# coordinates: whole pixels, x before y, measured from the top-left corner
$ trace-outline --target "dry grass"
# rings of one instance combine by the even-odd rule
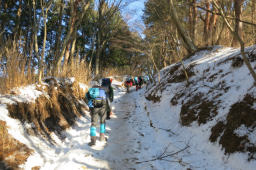
[[[26,146],[15,139],[10,135],[9,136],[7,128],[5,122],[0,120],[0,160],[1,166],[0,164],[0,169],[19,169],[18,167],[19,165],[24,163],[33,151]]]
[[[39,90],[45,91],[50,97],[41,96],[36,99],[34,103],[24,103],[20,102],[16,104],[8,104],[7,108],[8,108],[9,113],[12,118],[18,119],[22,122],[26,122],[31,123],[34,125],[32,129],[28,129],[28,133],[31,135],[35,135],[40,134],[50,141],[55,142],[50,138],[50,133],[53,132],[62,139],[65,137],[62,134],[62,130],[66,129],[74,124],[76,118],[81,116],[85,114],[84,109],[86,109],[85,106],[80,103],[79,100],[83,99],[84,95],[79,95],[79,85],[75,82],[71,84],[66,84],[60,80],[61,82],[58,84],[53,82],[58,82],[53,78],[49,78],[44,81],[50,85],[48,86],[44,86],[44,90],[42,86],[36,88]]]
[[[113,75],[117,76],[128,75],[132,75],[132,71],[130,67],[118,67],[120,68],[116,67],[115,68],[111,67],[107,67],[109,68],[105,68],[102,72],[102,76],[105,77],[113,76]]]
[[[18,42],[19,41],[12,41],[10,40],[0,46],[0,62],[1,66],[0,75],[1,73],[0,80],[0,93],[2,94],[9,93],[13,88],[35,83],[39,77],[35,73],[35,69],[28,69],[28,64],[30,61],[26,58],[21,50],[22,48]],[[90,74],[87,64],[84,62],[82,62],[78,59],[73,59],[71,63],[69,63],[65,69],[61,70],[59,74],[55,77],[60,77],[64,78],[69,77],[73,77],[79,82],[87,84],[90,79]],[[48,69],[46,72],[51,73]]]
[[[0,70],[2,75],[0,78],[0,93],[8,93],[12,88],[22,86],[33,83],[35,79],[32,74],[26,74],[25,65],[26,67],[26,60],[23,55],[23,54],[19,52],[19,45],[17,42],[13,41],[8,41],[5,46],[1,49],[0,57],[1,70]]]
[[[74,77],[78,83],[79,82],[86,84],[90,81],[90,71],[88,65],[84,62],[82,61],[81,63],[79,59],[73,59],[73,61],[63,70],[56,76],[59,77],[63,78],[70,77]]]

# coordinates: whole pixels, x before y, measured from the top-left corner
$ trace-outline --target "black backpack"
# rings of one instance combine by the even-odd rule
[[[111,83],[110,78],[103,78],[102,81],[101,86],[105,91],[107,95],[108,98],[110,94]]]
[[[111,83],[110,78],[103,78],[102,81],[101,86],[108,87],[112,86],[111,85]]]

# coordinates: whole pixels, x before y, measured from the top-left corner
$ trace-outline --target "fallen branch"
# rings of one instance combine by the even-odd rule
[[[150,162],[158,160],[165,160],[165,161],[167,160],[163,158],[170,157],[176,155],[181,152],[185,151],[185,150],[191,146],[187,145],[185,145],[187,146],[182,149],[173,153],[167,154],[166,153],[167,150],[170,144],[165,148],[165,149],[163,153],[155,158],[153,159],[151,159],[149,160],[136,162],[136,164],[145,163],[146,162]]]
[[[153,124],[152,120],[149,118],[150,120],[150,127],[153,127],[154,129],[158,129],[166,131],[172,134],[172,135],[176,135],[171,129],[167,129],[155,127]]]
[[[163,130],[169,132],[174,135],[177,135],[170,129],[159,128],[157,129]]]

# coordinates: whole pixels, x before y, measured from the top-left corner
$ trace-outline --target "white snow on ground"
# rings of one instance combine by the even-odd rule
[[[21,90],[20,97],[8,96],[0,96],[0,119],[7,122],[8,130],[11,135],[18,140],[34,150],[35,152],[21,168],[30,169],[35,166],[40,166],[42,170],[58,170],[101,169],[112,169],[116,170],[131,169],[145,170],[152,169],[161,170],[174,169],[181,170],[185,169],[230,170],[253,170],[256,166],[256,161],[247,162],[247,155],[244,153],[237,153],[229,155],[224,155],[224,152],[218,144],[209,142],[210,131],[213,124],[212,122],[199,126],[195,122],[189,127],[180,126],[179,120],[179,116],[181,105],[173,106],[170,103],[173,93],[181,88],[181,84],[174,84],[166,89],[161,95],[161,102],[155,103],[146,100],[144,96],[145,88],[136,92],[133,87],[128,95],[121,86],[121,82],[113,80],[113,85],[115,88],[115,97],[112,106],[114,114],[111,120],[107,120],[106,133],[108,139],[107,143],[97,141],[96,146],[90,147],[88,145],[90,138],[90,118],[89,113],[85,116],[77,120],[76,124],[65,132],[66,138],[64,141],[59,140],[57,136],[52,136],[56,143],[53,144],[42,138],[27,135],[24,131],[23,125],[19,121],[8,117],[8,111],[5,104],[9,103],[14,100],[18,101],[29,98],[33,99],[42,94],[33,87],[25,88],[31,90]],[[241,70],[232,74],[238,78],[231,85],[231,89],[228,95],[232,95],[227,100],[227,96],[223,96],[223,105],[233,103],[244,96],[243,95],[252,84],[252,80],[244,78]],[[237,50],[227,48],[220,52],[216,52],[216,58],[212,53],[204,59],[200,58],[208,52],[202,52],[195,57],[197,64],[201,63],[197,68],[198,74],[203,74],[203,69],[209,67],[212,73],[217,72],[210,63],[217,60],[221,60],[224,56],[228,56]],[[235,131],[239,135],[243,135],[250,132],[242,126]],[[256,142],[255,130],[249,137],[251,142]],[[218,118],[223,117],[228,108],[224,108]],[[236,87],[236,84],[243,81],[245,86]],[[222,70],[231,69],[223,67]],[[242,71],[249,72],[246,69]],[[99,126],[97,130],[99,133]]]
[[[180,107],[171,107],[169,97],[167,94],[161,97],[162,102],[158,104],[153,104],[142,99],[141,95],[136,94],[138,99],[137,105],[138,105],[137,113],[142,113],[140,114],[136,114],[134,119],[142,125],[138,127],[135,126],[136,130],[142,129],[139,132],[145,135],[139,136],[139,140],[141,142],[144,149],[140,151],[137,157],[140,157],[139,162],[150,160],[162,156],[170,155],[187,147],[189,147],[181,152],[172,156],[166,156],[163,160],[153,161],[138,164],[137,169],[184,169],[191,168],[191,169],[234,170],[244,169],[251,170],[256,168],[256,161],[248,162],[245,154],[234,154],[226,157],[220,146],[209,142],[210,131],[210,127],[193,125],[192,127],[184,127],[179,124],[179,117]],[[145,107],[148,112],[148,117],[146,116]],[[150,120],[153,127],[150,128]]]

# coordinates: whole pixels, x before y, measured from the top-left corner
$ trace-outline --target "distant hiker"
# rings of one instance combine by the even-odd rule
[[[136,91],[141,88],[143,82],[141,76],[137,77],[134,77],[134,81],[136,86]]]
[[[146,85],[149,81],[149,76],[145,75],[147,76],[143,76],[143,81]]]
[[[139,85],[140,89],[141,87],[144,83],[144,81],[142,77],[143,76],[140,76],[138,77],[139,81]]]
[[[128,94],[129,92],[130,87],[132,87],[134,83],[133,84],[133,79],[129,77],[128,77],[125,82],[125,86],[127,90]]]
[[[112,86],[111,87],[112,79],[110,78],[103,78],[102,81],[101,86],[104,87],[105,90],[107,95],[107,119],[110,119],[110,117],[112,114],[112,112],[110,102],[113,102],[114,96],[114,92]]]
[[[87,102],[88,105],[90,110],[91,120],[91,124],[90,133],[91,141],[88,146],[92,146],[96,144],[96,127],[98,120],[99,117],[100,119],[100,141],[105,141],[105,124],[107,108],[107,95],[104,89],[100,86],[94,85],[94,86],[90,88],[86,94]]]

